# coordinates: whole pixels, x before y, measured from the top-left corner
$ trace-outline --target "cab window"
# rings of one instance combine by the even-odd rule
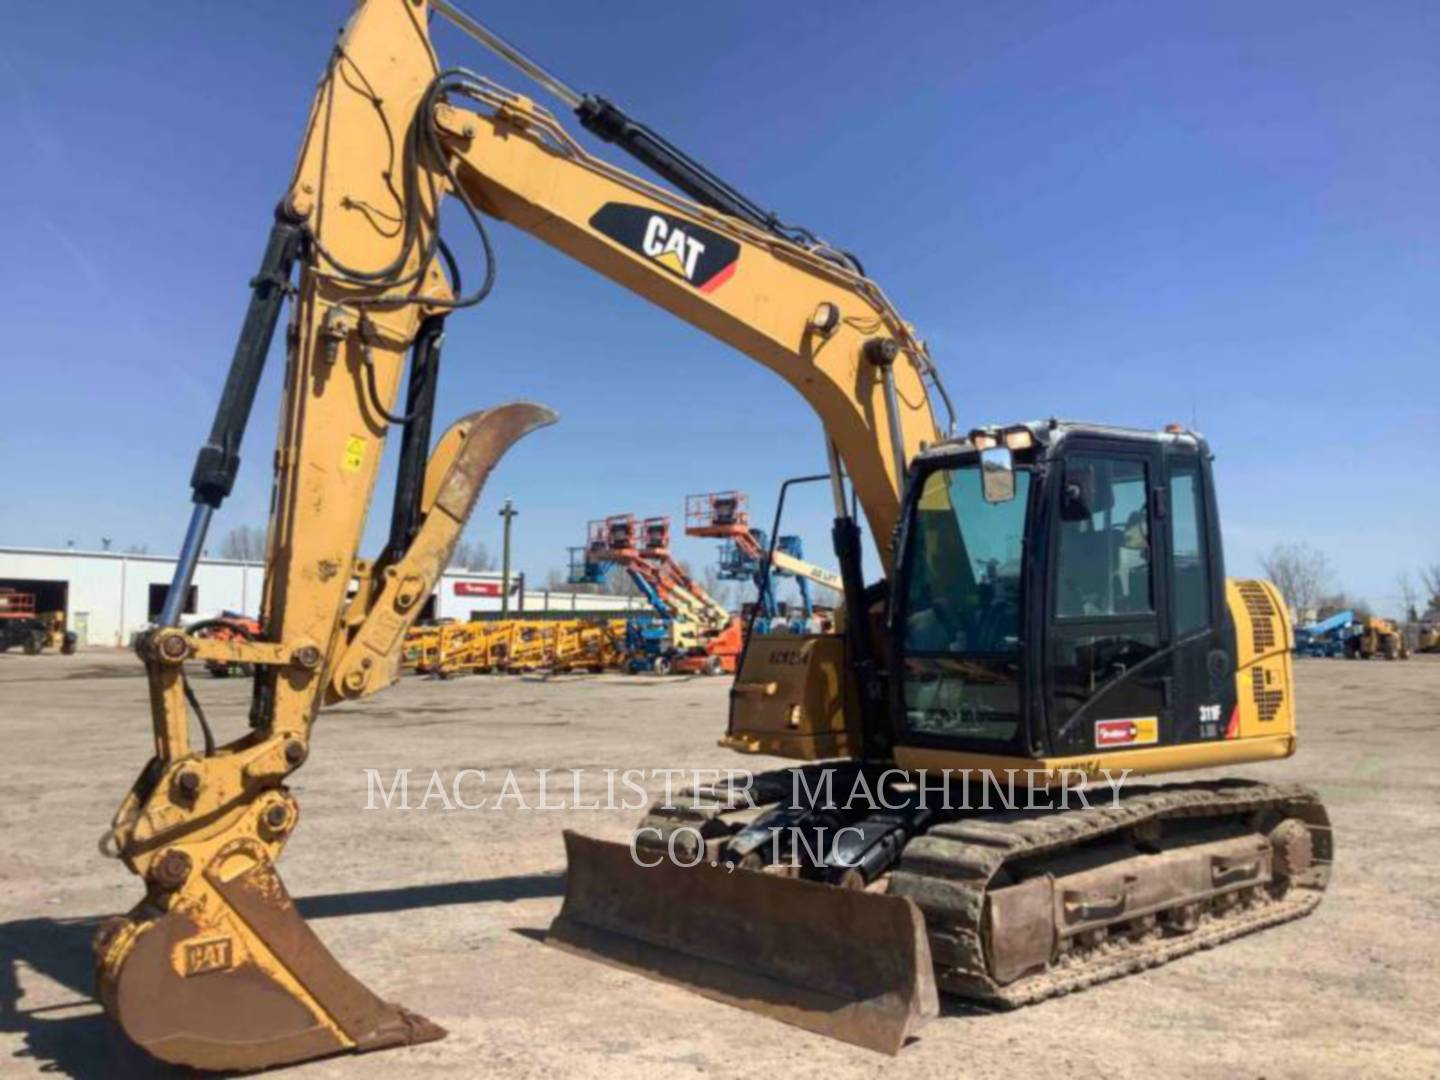
[[[1148,613],[1154,610],[1149,529],[1149,485],[1145,463],[1137,459],[1076,455],[1066,461],[1061,495],[1055,614],[1060,618],[1087,618]]]
[[[1017,469],[1015,498],[1000,504],[985,501],[979,467],[968,465],[934,471],[926,477],[912,512],[904,560],[908,582],[902,610],[903,694],[906,725],[911,732],[965,744],[993,746],[1014,741],[1020,728],[1020,618],[1022,567],[1031,473]]]
[[[1015,498],[995,505],[983,500],[979,469],[974,466],[933,471],[926,479],[911,531],[904,645],[910,654],[1013,655],[1019,650],[1019,597],[1024,530],[1030,478],[1027,471],[1017,471]]]
[[[1209,611],[1210,580],[1205,548],[1204,509],[1198,463],[1194,460],[1173,462],[1170,476],[1172,514],[1173,583],[1172,588],[1176,635],[1183,636],[1207,628],[1210,622]]]

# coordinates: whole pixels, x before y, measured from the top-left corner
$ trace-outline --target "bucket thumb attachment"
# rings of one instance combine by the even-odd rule
[[[436,586],[490,474],[509,449],[527,433],[556,422],[556,413],[542,405],[517,401],[469,414],[452,425],[440,439],[427,466],[421,504],[423,522],[406,550],[386,570],[386,580],[361,625],[333,667],[327,703],[368,695],[393,683],[400,675],[404,637],[421,614],[423,600]]]
[[[658,853],[602,841],[566,831],[567,890],[561,912],[550,928],[547,943],[638,973],[686,987],[713,999],[878,1052],[896,1054],[916,1028],[939,1013],[939,1004],[922,914],[908,899],[722,866],[681,867]]]
[[[367,1051],[440,1039],[446,1031],[429,1021],[380,999],[344,969],[302,918],[264,852],[242,841],[219,853],[203,872],[194,873],[169,896],[151,896],[128,915],[108,921],[97,935],[99,989],[106,1008],[133,1041],[161,1061],[209,1070],[254,1070],[350,1051]]]

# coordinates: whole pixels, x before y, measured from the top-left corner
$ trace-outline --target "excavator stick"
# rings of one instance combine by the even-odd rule
[[[938,997],[923,916],[909,899],[707,863],[685,867],[659,853],[566,832],[567,890],[561,912],[550,928],[547,942],[565,950],[684,987],[704,996],[836,1039],[892,1055],[898,1053],[916,1028],[939,1013]]]
[[[150,678],[159,755],[148,764],[117,812],[107,842],[147,884],[146,898],[127,915],[107,920],[95,939],[99,995],[106,1010],[134,1042],[161,1061],[208,1070],[256,1070],[335,1054],[427,1042],[446,1035],[440,1026],[380,998],[344,969],[303,919],[273,865],[298,822],[298,804],[283,782],[307,757],[308,723],[283,730],[273,723],[223,746],[195,754],[186,746],[183,661],[227,646],[212,639],[190,638],[179,628],[162,628],[140,644]],[[440,439],[426,469],[422,502],[423,520],[408,548],[391,563],[362,618],[339,635],[326,663],[294,649],[295,660],[277,661],[273,642],[228,643],[261,664],[281,663],[282,676],[301,686],[333,687],[332,699],[361,696],[387,686],[398,663],[399,644],[444,567],[489,474],[508,449],[525,434],[556,419],[544,406],[518,402],[464,416]],[[382,673],[368,683],[346,677],[351,671]]]

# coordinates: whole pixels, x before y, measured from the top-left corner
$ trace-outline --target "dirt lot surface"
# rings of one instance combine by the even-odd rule
[[[1315,915],[1099,988],[1006,1014],[949,1007],[895,1062],[548,948],[538,940],[561,905],[562,827],[623,839],[635,812],[538,810],[537,769],[587,769],[583,798],[602,794],[605,769],[766,767],[764,759],[742,760],[716,747],[727,695],[723,681],[635,678],[408,680],[378,698],[325,715],[309,763],[294,780],[304,819],[280,867],[310,922],[349,968],[384,996],[429,1016],[450,1030],[447,1040],[406,1050],[323,1061],[284,1072],[298,1077],[487,1075],[497,1077],[872,1076],[1011,1075],[1316,1077],[1440,1076],[1440,656],[1402,663],[1303,660],[1297,664],[1303,749],[1286,763],[1236,773],[1315,784],[1327,801],[1336,830],[1337,867],[1329,895]],[[72,657],[0,655],[0,721],[4,734],[4,802],[0,806],[0,1075],[150,1076],[157,1069],[112,1029],[93,1000],[89,939],[98,918],[127,909],[142,894],[138,879],[97,853],[96,841],[151,743],[144,684],[133,656],[89,651]],[[410,804],[417,808],[433,769],[448,779],[467,766],[487,773],[461,790],[466,801],[497,800],[505,770],[515,769],[529,809],[444,810],[436,797],[423,809],[367,809],[367,770],[411,769]],[[248,684],[195,678],[223,733],[238,731]]]

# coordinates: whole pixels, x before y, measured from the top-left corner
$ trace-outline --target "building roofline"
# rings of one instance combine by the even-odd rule
[[[114,551],[10,545],[0,545],[0,554],[30,555],[172,563],[176,562],[176,556]],[[450,578],[501,579],[501,572],[496,570],[477,571],[460,568],[446,568],[441,577]],[[264,563],[260,561],[240,560],[204,556],[199,561],[201,565],[235,566],[264,570]]]
[[[0,545],[0,554],[36,555],[155,562],[175,562],[177,556],[113,551],[100,551],[72,548],[55,548]],[[228,559],[205,556],[201,558],[200,564],[239,566],[263,569],[264,563],[256,561]]]

